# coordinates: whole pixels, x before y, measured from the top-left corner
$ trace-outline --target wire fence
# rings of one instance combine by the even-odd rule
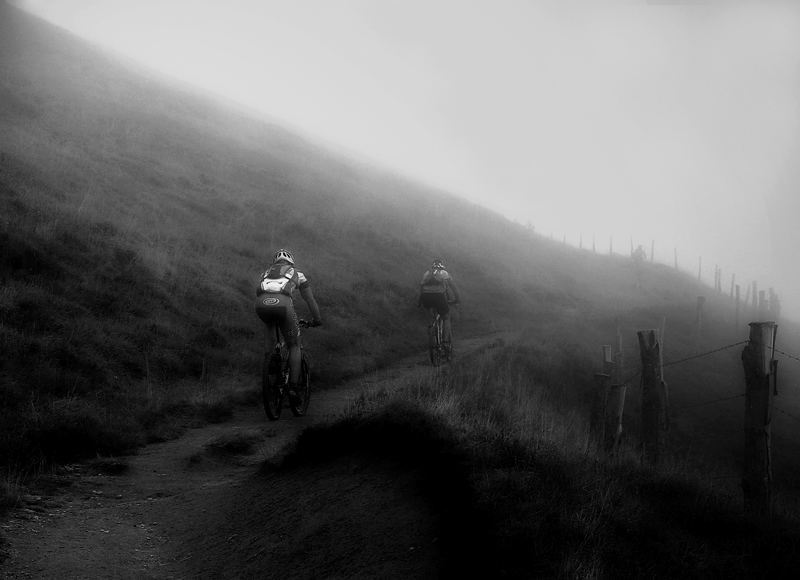
[[[777,353],[783,356],[798,362],[800,362],[800,357],[795,356],[784,352],[778,349],[775,349],[775,353]]]
[[[675,365],[692,360],[705,357],[734,347],[746,344],[750,341],[747,340],[742,341],[721,347],[702,353],[697,354],[681,359],[673,361],[667,362],[662,365],[664,368]]]
[[[662,368],[673,366],[693,360],[703,358],[729,349],[748,344],[750,340],[744,340],[723,346],[701,353],[696,354],[676,360],[663,363]],[[704,402],[674,408],[675,411],[703,407],[744,397],[747,393],[740,393],[735,395],[722,397]],[[776,348],[773,352],[789,359],[800,362],[800,357],[785,352]],[[628,385],[632,383],[636,378],[641,376],[641,370],[630,375],[623,380],[621,384]],[[775,410],[791,418],[796,421],[800,422],[800,417],[775,406]]]

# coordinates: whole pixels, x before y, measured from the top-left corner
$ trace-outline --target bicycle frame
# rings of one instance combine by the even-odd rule
[[[445,347],[443,338],[443,317],[436,311],[432,309],[432,318],[428,328],[429,336],[429,351],[431,362],[434,366],[439,366],[443,360],[450,360],[450,354],[449,349]]]

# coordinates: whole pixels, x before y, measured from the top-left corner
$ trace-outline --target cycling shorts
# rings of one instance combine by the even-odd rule
[[[296,312],[293,305],[293,301],[291,297],[280,293],[264,293],[256,298],[255,307],[256,313],[265,324],[272,325],[276,324],[288,345],[298,344],[300,332],[299,324]]]
[[[442,293],[422,293],[421,298],[423,307],[427,309],[435,309],[437,313],[443,316],[447,315],[449,312],[449,305],[447,299],[446,294]]]

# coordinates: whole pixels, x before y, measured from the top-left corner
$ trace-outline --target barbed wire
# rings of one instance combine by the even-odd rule
[[[797,357],[793,355],[786,353],[776,348],[775,352],[780,354],[788,358],[793,359],[799,362],[800,362],[800,357]]]
[[[721,402],[735,399],[740,398],[745,396],[745,393],[743,393],[732,396],[720,398],[713,400],[691,405],[683,406],[674,408],[675,412],[676,411],[695,408],[709,405]]]
[[[641,371],[640,371],[631,375],[627,378],[622,381],[621,384],[626,385],[630,384],[637,377],[641,375]]]
[[[796,421],[800,422],[800,417],[798,417],[792,414],[777,407],[773,407],[773,409],[795,420]]]
[[[662,365],[662,368],[675,365],[691,360],[704,357],[719,352],[738,346],[746,344],[750,341],[747,340],[742,341],[721,347],[715,349],[707,352],[701,353],[694,355],[681,359],[674,361],[670,361]]]

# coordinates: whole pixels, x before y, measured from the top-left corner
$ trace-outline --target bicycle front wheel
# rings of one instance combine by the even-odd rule
[[[273,421],[279,419],[283,405],[283,398],[281,386],[283,378],[281,370],[281,360],[279,356],[274,355],[269,358],[265,358],[262,369],[262,399],[265,412],[268,418]]]
[[[290,408],[294,416],[303,416],[306,414],[310,400],[310,367],[304,355],[301,360],[301,367],[300,380],[297,387],[295,400],[290,400]]]

